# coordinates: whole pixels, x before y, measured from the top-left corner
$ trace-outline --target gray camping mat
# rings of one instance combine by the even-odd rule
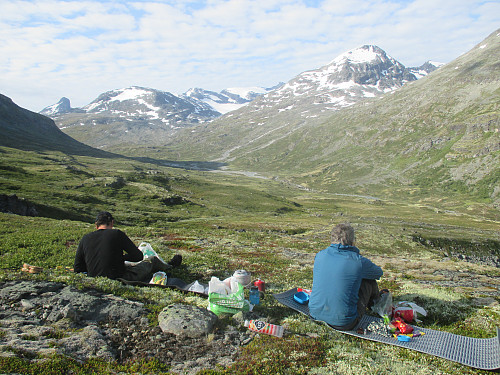
[[[382,321],[382,318],[365,315],[356,327],[351,331],[338,331],[346,334],[373,341],[380,342],[401,347],[436,356],[474,368],[486,370],[496,370],[500,369],[500,329],[497,329],[497,337],[485,339],[472,338],[444,332],[413,326],[418,331],[423,333],[423,336],[414,337],[408,342],[399,341],[393,337],[386,337],[380,334],[372,332],[358,333],[359,329],[364,331],[372,321]],[[295,288],[279,294],[274,294],[274,298],[282,304],[311,318],[309,311],[308,305],[303,305],[296,302],[293,297],[298,290]]]
[[[182,280],[183,279],[168,277],[166,285],[158,284],[151,284],[145,281],[131,281],[120,278],[116,279],[126,285],[136,286],[149,287],[166,288],[175,289],[185,293],[194,293],[200,295],[204,297],[208,297],[208,294],[194,291],[189,291],[189,289],[195,282],[187,283]],[[209,285],[200,284],[206,288]]]

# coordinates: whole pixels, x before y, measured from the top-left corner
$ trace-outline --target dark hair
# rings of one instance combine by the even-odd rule
[[[354,246],[355,237],[354,230],[351,225],[346,223],[336,225],[331,232],[331,243],[339,243],[343,245]]]
[[[97,215],[96,220],[95,222],[96,226],[106,225],[110,225],[114,219],[111,213],[110,213],[106,211],[102,211]]]

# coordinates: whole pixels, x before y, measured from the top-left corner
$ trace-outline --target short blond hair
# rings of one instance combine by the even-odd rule
[[[354,230],[350,224],[346,223],[342,223],[333,227],[331,234],[331,243],[339,243],[343,245],[353,246],[355,241],[355,235]]]

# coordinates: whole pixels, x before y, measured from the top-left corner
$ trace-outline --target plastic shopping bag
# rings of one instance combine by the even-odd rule
[[[209,304],[208,309],[217,315],[222,314],[234,314],[240,311],[251,311],[253,306],[245,298],[243,286],[232,277],[222,281],[213,276],[209,283],[209,298],[208,296]]]
[[[384,321],[387,325],[390,321],[389,317],[390,318],[393,314],[392,295],[390,292],[386,292],[388,293],[383,293],[380,299],[373,305],[372,310],[380,316],[384,318]]]
[[[402,301],[397,303],[394,309],[394,317],[399,317],[408,323],[414,321],[419,322],[418,315],[427,316],[427,311],[423,308],[414,303],[405,301]]]
[[[155,256],[159,259],[164,263],[166,263],[156,252],[152,247],[150,243],[145,242],[141,242],[141,243],[138,248],[143,254],[144,259],[150,258]]]

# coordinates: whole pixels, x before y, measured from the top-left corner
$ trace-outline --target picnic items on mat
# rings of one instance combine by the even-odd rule
[[[356,327],[351,330],[338,332],[363,339],[401,347],[432,355],[452,361],[474,368],[486,370],[500,370],[500,329],[497,329],[497,337],[485,338],[474,338],[431,329],[412,326],[414,330],[411,334],[400,334],[396,337],[392,335],[386,336],[367,329],[372,322],[376,322],[386,327],[382,318],[365,314]],[[282,304],[313,319],[309,313],[309,308],[307,304],[300,304],[294,300],[293,296],[298,291],[297,287],[284,292],[273,295],[276,300]]]
[[[310,294],[307,293],[303,291],[299,291],[294,294],[294,300],[299,303],[302,304],[307,304],[309,301]]]
[[[150,284],[165,285],[167,285],[167,282],[168,278],[166,273],[162,271],[157,271],[159,272],[154,273],[151,280],[150,279]]]

